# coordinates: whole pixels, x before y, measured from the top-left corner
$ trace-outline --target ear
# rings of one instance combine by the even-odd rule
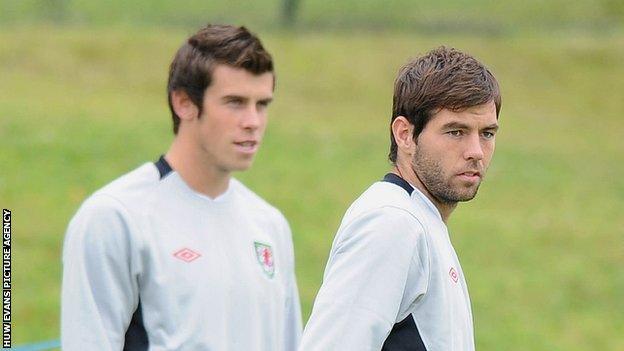
[[[173,108],[178,117],[183,121],[191,121],[197,118],[199,113],[198,107],[194,104],[190,98],[187,93],[182,90],[176,90],[171,93],[171,97],[172,103]]]
[[[394,139],[397,145],[399,153],[407,154],[411,156],[414,152],[415,142],[413,136],[414,126],[408,121],[406,117],[402,116],[398,116],[393,120],[391,127]]]

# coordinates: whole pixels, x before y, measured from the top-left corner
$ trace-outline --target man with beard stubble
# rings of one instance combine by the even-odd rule
[[[494,75],[482,64],[471,56],[454,49],[440,47],[407,63],[400,71],[395,82],[391,123],[391,144],[389,158],[394,168],[382,180],[373,184],[347,210],[334,240],[324,275],[323,283],[316,298],[311,317],[305,329],[300,350],[393,350],[470,351],[475,349],[472,312],[465,278],[448,233],[447,222],[458,202],[471,200],[475,196],[493,155],[501,102],[499,87]]]

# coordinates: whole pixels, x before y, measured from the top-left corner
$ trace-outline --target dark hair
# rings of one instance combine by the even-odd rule
[[[391,123],[399,116],[403,116],[414,126],[413,139],[417,138],[433,115],[440,109],[444,108],[456,111],[494,101],[498,118],[501,106],[501,97],[497,80],[487,68],[473,57],[455,49],[442,46],[412,60],[401,68],[395,82]],[[396,163],[397,153],[397,146],[391,129],[390,134],[391,144],[389,158],[392,163]]]
[[[209,24],[190,37],[178,50],[170,66],[167,90],[169,106],[173,120],[173,130],[176,135],[179,129],[180,119],[175,112],[172,105],[171,95],[173,91],[181,90],[187,93],[192,102],[202,111],[204,92],[210,86],[212,78],[212,72],[217,64],[224,64],[232,67],[244,69],[254,74],[261,74],[267,72],[273,72],[273,64],[271,55],[264,49],[259,39],[244,27],[236,27],[228,25],[213,25]]]

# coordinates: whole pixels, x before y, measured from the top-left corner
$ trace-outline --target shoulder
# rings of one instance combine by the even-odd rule
[[[412,226],[418,226],[423,227],[423,213],[407,192],[403,189],[393,184],[385,182],[377,182],[372,185],[359,197],[351,205],[346,212],[343,221],[343,225],[355,220],[362,221],[373,221],[382,224],[401,224],[408,223]]]
[[[405,190],[393,184],[382,182],[377,182],[370,187],[357,199],[353,203],[346,212],[337,233],[334,244],[338,247],[346,247],[355,242],[366,242],[370,245],[380,247],[412,249],[418,246],[426,247],[426,228],[422,213],[414,206],[413,201]]]
[[[101,196],[113,198],[127,207],[133,207],[133,205],[142,203],[146,195],[149,195],[151,191],[157,187],[159,183],[160,177],[157,169],[153,163],[146,163],[114,180],[97,191],[91,196],[95,198]]]
[[[355,237],[360,239],[375,240],[383,240],[384,242],[411,243],[417,241],[417,239],[422,238],[425,232],[425,228],[419,220],[408,211],[402,208],[391,206],[384,205],[363,211],[344,219],[340,227],[338,235],[341,240],[349,240]]]
[[[70,222],[70,229],[79,227],[94,226],[110,226],[111,228],[116,224],[125,226],[134,213],[144,202],[146,195],[157,185],[159,178],[158,172],[153,164],[147,163],[138,168],[120,177],[96,191],[83,202]]]
[[[72,260],[78,257],[101,257],[113,255],[117,257],[127,257],[131,248],[139,244],[140,238],[134,234],[137,230],[136,215],[139,211],[146,197],[157,184],[160,178],[157,170],[153,164],[147,163],[122,176],[95,192],[83,202],[70,222],[65,236],[63,254],[64,260]]]
[[[379,181],[374,183],[359,196],[352,205],[351,208],[370,209],[384,207],[396,207],[409,211],[412,207],[412,201],[410,196],[403,188],[391,183]]]

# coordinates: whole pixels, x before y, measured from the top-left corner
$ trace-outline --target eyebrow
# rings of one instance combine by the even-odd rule
[[[243,96],[235,95],[226,95],[220,98],[225,101],[232,100],[247,100],[249,99]]]
[[[496,123],[494,123],[489,125],[482,129],[486,130],[490,130],[497,131],[499,129],[499,125]]]
[[[454,121],[446,123],[441,127],[444,129],[454,128],[463,129],[470,129],[471,127],[465,123]],[[484,130],[491,130],[496,131],[499,129],[499,125],[497,123],[493,123],[481,129]]]
[[[250,99],[248,97],[236,95],[227,95],[220,98],[224,101],[237,100],[249,101],[248,100]],[[271,97],[269,98],[267,98],[258,100],[258,102],[267,103],[267,104],[273,101],[273,98]]]
[[[453,121],[447,123],[442,126],[443,129],[455,128],[462,129],[469,129],[469,126],[463,123],[455,121]]]

